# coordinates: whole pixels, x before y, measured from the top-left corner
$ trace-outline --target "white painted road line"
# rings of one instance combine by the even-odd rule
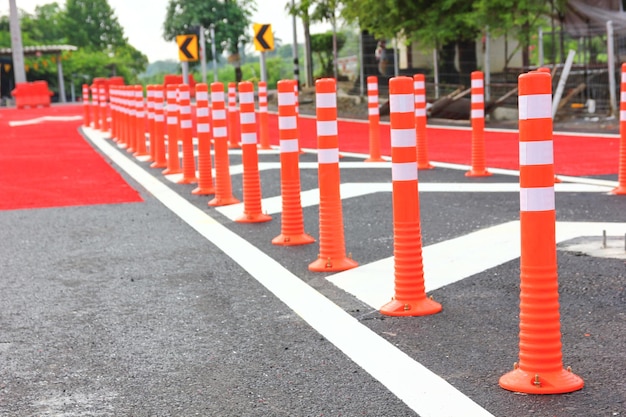
[[[190,203],[125,156],[103,139],[101,135],[91,129],[83,129],[91,142],[174,213],[230,257],[317,331],[422,417],[476,416],[480,417],[493,415],[451,385],[362,324],[353,317],[290,272],[281,265],[248,242],[217,222],[210,216]]]
[[[418,187],[420,192],[496,192],[519,193],[519,183],[420,183]],[[391,193],[393,184],[389,183],[341,183],[340,189],[341,200],[380,192]],[[565,183],[556,183],[555,192],[584,192],[607,193],[613,188],[601,185]],[[282,196],[276,196],[262,199],[263,212],[270,215],[282,212]],[[243,214],[243,202],[233,205],[217,207],[217,211],[233,221]],[[319,189],[312,189],[301,192],[301,204],[303,208],[319,204]],[[182,177],[182,174],[171,175],[170,181],[174,181]]]
[[[83,115],[79,116],[45,116],[32,119],[25,120],[19,121],[9,121],[9,126],[14,127],[28,125],[44,123],[50,121],[58,122],[61,121],[65,122],[68,121],[74,121],[83,120]]]
[[[519,220],[480,230],[448,241],[424,247],[423,252],[424,281],[427,292],[435,290],[518,258],[521,252],[520,243],[520,229]],[[378,310],[394,296],[394,267],[393,256],[388,258],[329,276],[328,280],[345,291],[353,295],[373,308]],[[626,223],[564,222],[556,222],[556,237],[557,243],[583,236],[601,236],[604,229],[611,236],[623,236],[626,232]]]

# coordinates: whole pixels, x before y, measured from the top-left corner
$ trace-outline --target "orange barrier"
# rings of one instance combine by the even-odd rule
[[[336,82],[334,78],[324,78],[316,81],[316,122],[318,145],[318,172],[320,199],[319,205],[320,251],[317,259],[308,266],[309,270],[318,272],[329,271],[341,271],[357,267],[358,263],[346,256],[342,210],[340,191],[340,179],[337,116]]]
[[[204,83],[200,83],[196,85],[196,117],[197,121],[196,126],[198,142],[198,187],[191,191],[193,195],[206,195],[215,194],[215,189],[213,184],[213,180],[211,156],[211,139],[208,89],[208,85]]]
[[[534,71],[519,76],[519,101],[520,175],[520,225],[521,229],[520,288],[520,301],[519,364],[514,365],[514,370],[502,376],[499,381],[501,387],[510,391],[537,394],[553,394],[570,392],[583,388],[584,381],[569,370],[563,369],[558,294],[557,262],[555,230],[556,218],[554,188],[552,104],[551,95],[551,78],[549,74]]]
[[[377,76],[367,76],[367,83],[368,109],[369,131],[369,144],[370,156],[364,162],[381,162],[385,160],[381,157],[380,144],[380,118],[379,109],[378,78]]]
[[[92,92],[92,108],[93,110],[92,119],[94,122],[94,129],[100,130],[101,126],[101,117],[100,112],[101,108],[100,101],[104,100],[104,96],[100,97],[100,85],[106,83],[106,78],[98,77],[93,79],[90,87]]]
[[[149,153],[149,157],[148,161],[154,161],[155,157],[155,113],[154,108],[155,104],[154,95],[154,85],[146,85],[146,105],[147,117],[148,129]]]
[[[133,155],[137,157],[143,157],[148,155],[146,144],[146,133],[145,106],[143,94],[143,87],[140,85],[134,86],[136,112],[135,137],[135,151]]]
[[[129,86],[129,118],[128,139],[126,151],[133,153],[135,151],[137,144],[137,103],[135,91],[135,86]]]
[[[541,67],[536,70],[539,72],[543,72],[551,75],[551,69],[548,67]],[[556,183],[560,183],[562,182],[555,174],[554,181]],[[556,168],[555,166],[555,170],[556,172]]]
[[[254,85],[250,82],[240,82],[238,85],[239,95],[242,157],[243,165],[243,197],[244,211],[243,215],[234,221],[245,223],[265,222],[271,220],[271,216],[262,213],[261,195],[262,197],[258,162],[256,125],[254,95]]]
[[[188,184],[197,182],[195,170],[195,161],[193,139],[193,126],[192,124],[189,85],[182,84],[178,86],[178,103],[180,114],[179,126],[180,138],[182,142],[182,163],[183,177],[177,182],[180,184]]]
[[[464,174],[469,177],[480,177],[493,175],[485,169],[485,150],[484,129],[485,125],[484,116],[484,79],[482,71],[475,71],[471,73],[471,122],[472,130],[471,170]]]
[[[179,152],[178,139],[179,131],[177,96],[177,85],[167,85],[166,90],[167,114],[166,118],[167,136],[167,167],[162,173],[166,175],[171,174],[177,174],[181,172],[179,157]]]
[[[12,97],[15,99],[15,104],[18,109],[22,109],[28,107],[49,107],[51,103],[51,97],[54,93],[48,89],[47,81],[37,81],[31,82],[17,83],[15,88],[11,92]]]
[[[90,117],[90,102],[89,87],[87,84],[83,84],[82,87],[83,114],[83,126],[88,127],[89,127],[91,122]]]
[[[184,83],[183,76],[179,74],[178,75],[174,74],[168,74],[164,76],[164,81],[163,85],[165,90],[167,89],[167,86],[172,85],[177,86]],[[190,93],[191,97],[194,97],[195,91],[196,82],[192,74],[188,74],[188,85],[190,89]]]
[[[114,141],[117,142],[118,146],[121,146],[123,137],[125,104],[124,101],[125,86],[116,86],[114,89],[115,110],[114,114],[115,122],[115,132],[113,138]]]
[[[258,97],[259,107],[258,111],[259,115],[259,121],[260,149],[266,150],[271,148],[269,140],[268,114],[267,95],[267,83],[261,80],[258,84]]]
[[[296,81],[294,85],[294,97],[295,105],[296,125],[296,129],[298,129],[297,135],[296,136],[298,139],[298,147],[299,153],[304,153],[304,152],[301,147],[299,137],[300,139],[299,128],[300,123],[299,120],[299,96],[298,98],[299,90],[298,92],[299,88],[297,81]]]
[[[122,148],[126,148],[130,145],[131,127],[131,104],[132,104],[131,100],[132,86],[124,86],[121,91],[122,113],[122,126],[121,130],[120,135],[121,140],[118,142],[118,146]]]
[[[100,118],[100,130],[103,132],[107,132],[109,128],[108,119],[108,107],[107,90],[105,84],[100,84],[98,88],[100,97],[99,102],[100,110],[99,114]]]
[[[109,107],[111,110],[111,139],[113,142],[117,142],[118,135],[119,135],[117,130],[118,126],[117,124],[118,120],[117,108],[118,104],[118,91],[116,86],[114,86],[109,89]]]
[[[232,187],[229,166],[227,120],[225,106],[224,87],[222,83],[218,82],[213,82],[210,87],[211,89],[211,94],[213,130],[215,162],[215,177],[216,187],[215,198],[208,202],[208,206],[221,206],[239,203],[239,200],[232,195]]]
[[[154,125],[155,142],[154,144],[155,148],[154,161],[151,165],[152,168],[166,168],[167,166],[165,139],[165,122],[164,99],[164,89],[162,85],[154,85]]]
[[[417,158],[417,163],[418,169],[425,170],[434,168],[434,166],[429,163],[426,130],[427,123],[426,104],[426,99],[425,76],[422,74],[415,74],[413,77],[415,101],[415,114]]]
[[[619,153],[618,176],[618,186],[610,192],[616,195],[626,195],[626,63],[623,63],[621,69],[621,83],[620,106],[620,142]]]
[[[238,130],[239,118],[236,99],[237,95],[236,87],[237,87],[236,83],[232,82],[228,82],[228,134],[229,142],[228,146],[231,148],[239,148],[240,146],[238,142]]]
[[[282,211],[281,234],[272,240],[272,244],[286,246],[300,245],[312,243],[316,240],[304,232],[303,211],[300,198],[301,188],[300,182],[297,120],[296,116],[294,87],[296,80],[282,80],[277,83],[278,97],[278,122],[280,145]]]
[[[393,209],[395,292],[393,299],[379,310],[383,314],[393,316],[419,316],[439,313],[443,306],[426,296],[424,280],[418,187],[418,174],[416,158],[415,110],[413,81],[412,77],[396,77],[389,80],[392,166],[392,187]]]

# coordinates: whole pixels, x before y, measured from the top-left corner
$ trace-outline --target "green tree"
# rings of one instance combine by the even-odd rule
[[[346,36],[344,33],[340,32],[335,35],[331,32],[324,33],[311,35],[311,41],[312,51],[318,58],[321,64],[322,69],[318,76],[323,77],[334,77],[333,43],[336,41],[337,49],[341,49],[346,41]]]
[[[543,0],[479,0],[473,3],[475,20],[480,27],[489,27],[490,32],[494,35],[512,35],[519,41],[518,48],[511,52],[506,58],[506,63],[521,47],[522,55],[522,64],[526,67],[530,65],[529,48],[533,35],[537,33],[538,28],[546,22],[546,18],[551,14],[550,3]],[[566,2],[565,0],[557,0],[563,7]]]
[[[63,28],[69,43],[78,47],[88,48],[93,50],[106,51],[114,53],[116,48],[124,46],[128,43],[123,34],[123,30],[107,0],[67,0]]]
[[[33,41],[39,44],[62,44],[67,43],[67,37],[63,28],[64,12],[57,2],[47,4],[35,7],[35,12],[31,22],[35,23],[30,32]]]
[[[206,41],[205,48],[208,60],[212,58],[210,43],[209,29],[213,24],[215,34],[216,52],[218,56],[225,51],[231,55],[235,67],[236,79],[241,81],[241,72],[238,55],[240,43],[250,41],[245,32],[251,27],[250,18],[255,8],[254,0],[169,0],[167,8],[165,21],[163,25],[163,38],[167,41],[173,41],[177,35],[196,32],[198,26],[203,27]]]

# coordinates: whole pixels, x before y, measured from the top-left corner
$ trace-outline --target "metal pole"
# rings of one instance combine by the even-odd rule
[[[189,78],[189,66],[187,61],[182,61],[181,64],[182,72],[183,84],[184,84],[188,85],[189,83],[188,76]]]
[[[572,67],[574,58],[576,54],[576,51],[570,49],[558,84],[557,89],[554,95],[552,106],[552,117],[554,118],[556,114],[566,83],[571,67]]]
[[[614,37],[613,26],[612,21],[607,21],[606,25],[607,27],[607,47],[609,84],[610,100],[610,116],[617,116],[616,82],[615,67],[615,58]]]
[[[74,77],[74,73],[71,77],[71,102],[75,102],[76,101],[75,88]]]
[[[297,83],[298,89],[300,88],[299,77],[299,68],[298,47],[297,36],[296,17],[295,12],[292,16],[293,40],[292,50],[293,56],[293,61],[294,69],[293,67],[294,75],[294,79]],[[291,5],[292,9],[295,9],[295,0],[291,0]]]
[[[64,81],[62,65],[61,59],[61,55],[59,53],[57,56],[57,64],[58,78],[59,98],[59,102],[63,103],[67,103],[66,97]]]
[[[363,41],[363,32],[359,27],[359,68],[360,90],[360,95],[361,97],[365,96],[365,85],[364,64]]]
[[[206,43],[204,31],[204,27],[200,25],[199,30],[200,53],[201,69],[202,83],[206,84],[207,80],[206,54]]]
[[[16,0],[9,0],[10,14],[10,27],[11,41],[14,76],[15,84],[26,82],[26,77],[24,63],[24,55],[19,18],[16,4]]]
[[[394,38],[394,45],[393,43],[394,51],[394,74],[396,77],[399,76],[399,64],[398,59],[399,61],[398,45],[397,38]]]
[[[485,80],[484,93],[484,97],[487,102],[490,100],[490,59],[491,55],[490,50],[490,34],[488,26],[486,29],[485,40],[484,66],[484,76]]]
[[[539,27],[538,32],[538,64],[541,68],[544,64],[544,59],[543,38],[543,31],[542,27]]]
[[[438,60],[438,56],[437,49],[436,46],[433,50],[433,63],[434,73],[435,95],[435,99],[439,99],[440,94],[439,91],[439,79]]]
[[[261,77],[261,81],[267,82],[267,75],[265,59],[265,51],[261,51],[260,54],[260,67]]]
[[[213,74],[214,82],[218,82],[217,65],[216,53],[215,36],[215,29],[213,24],[212,23],[210,27],[211,45],[212,54],[213,66]]]

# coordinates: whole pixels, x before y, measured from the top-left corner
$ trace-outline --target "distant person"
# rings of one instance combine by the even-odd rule
[[[375,52],[375,57],[378,62],[378,70],[381,75],[386,76],[387,71],[387,67],[388,61],[386,47],[386,40],[379,40]]]

